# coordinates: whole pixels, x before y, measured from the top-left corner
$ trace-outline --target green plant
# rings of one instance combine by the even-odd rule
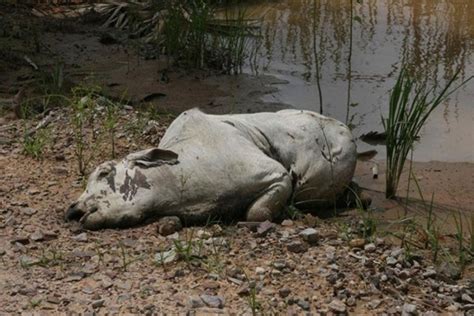
[[[405,65],[403,64],[394,88],[392,90],[390,96],[388,118],[382,118],[382,122],[386,133],[386,146],[387,152],[386,165],[386,198],[394,198],[396,194],[399,182],[409,151],[412,150],[414,142],[419,136],[421,129],[432,112],[456,90],[474,77],[469,78],[453,89],[449,90],[458,77],[460,69],[448,80],[444,88],[437,93],[433,89],[427,89],[425,83],[418,83],[409,73]]]
[[[49,144],[50,137],[50,133],[48,129],[40,129],[33,133],[26,131],[24,134],[22,142],[23,152],[27,155],[36,159],[40,159],[44,152],[45,147]]]
[[[117,104],[107,99],[105,107],[106,111],[106,115],[104,123],[104,126],[110,140],[111,150],[111,158],[115,160],[116,154],[116,138],[115,134],[118,121],[119,107]]]
[[[258,315],[258,312],[262,310],[262,306],[260,302],[257,297],[257,291],[255,282],[250,282],[249,285],[249,294],[247,298],[247,300],[252,312],[252,315],[254,316]]]
[[[197,259],[201,259],[201,256],[203,248],[203,241],[199,239],[197,240],[193,239],[194,234],[194,230],[191,229],[189,234],[186,234],[186,239],[184,240],[177,239],[173,241],[176,252],[178,254],[179,258],[183,260],[188,264],[192,262]]]
[[[87,169],[94,155],[93,154],[95,147],[99,145],[95,140],[96,135],[92,133],[87,134],[86,127],[93,120],[95,112],[95,101],[94,99],[96,88],[77,87],[73,89],[73,97],[71,103],[71,105],[73,112],[71,116],[71,121],[74,134],[74,152],[77,160],[79,173],[83,178],[87,173]]]

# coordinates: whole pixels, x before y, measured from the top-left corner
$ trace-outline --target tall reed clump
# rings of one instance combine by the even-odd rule
[[[254,21],[245,18],[245,11],[239,9],[235,15],[225,6],[222,18],[220,14],[222,10],[210,1],[206,0],[193,1],[171,0],[166,3],[167,13],[164,17],[163,26],[159,43],[165,53],[179,63],[184,63],[196,68],[210,67],[222,70],[226,73],[240,73],[242,65],[247,57],[245,50],[247,39],[253,35],[252,31],[255,27],[251,25]]]
[[[440,91],[436,92],[434,88],[428,89],[425,83],[418,82],[408,71],[405,65],[403,65],[395,85],[390,95],[388,118],[382,118],[382,122],[386,133],[386,148],[387,152],[386,165],[386,198],[394,198],[396,194],[400,178],[409,152],[413,149],[414,141],[419,137],[419,133],[432,112],[442,103],[455,91],[473,78],[472,76],[462,82],[456,87],[452,88],[453,84],[458,78],[461,69],[457,70]]]

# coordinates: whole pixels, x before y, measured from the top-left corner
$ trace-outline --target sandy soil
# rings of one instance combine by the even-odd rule
[[[205,227],[186,228],[168,236],[159,235],[157,223],[131,229],[87,232],[63,220],[65,208],[79,195],[83,187],[77,169],[70,108],[58,108],[49,113],[52,119],[48,126],[50,140],[41,159],[33,159],[23,153],[22,140],[25,130],[34,128],[43,117],[27,120],[16,119],[11,111],[4,111],[0,121],[0,282],[0,313],[51,314],[122,314],[126,313],[155,314],[252,314],[252,308],[263,314],[383,314],[453,314],[472,313],[474,309],[473,265],[468,265],[461,274],[454,260],[443,259],[434,264],[430,250],[414,248],[399,248],[399,240],[386,232],[401,232],[400,218],[405,213],[404,200],[394,201],[383,199],[384,165],[379,161],[379,179],[373,179],[371,169],[373,162],[360,162],[355,177],[373,200],[371,213],[378,222],[376,236],[362,240],[360,219],[367,214],[352,209],[325,220],[306,215],[276,224],[265,224],[251,229],[237,225],[210,224]],[[104,87],[104,94],[115,99],[125,95],[130,105],[121,111],[117,132],[117,157],[132,151],[156,145],[175,113],[196,106],[210,112],[220,113],[274,110],[285,106],[260,102],[260,96],[274,91],[275,79],[269,77],[227,76],[169,68],[164,60],[142,60],[121,45],[102,45],[98,40],[100,34],[93,29],[65,34],[54,31],[44,35],[47,51],[30,57],[42,68],[51,67],[58,56],[65,63],[66,78],[72,83],[81,81],[94,82]],[[413,169],[426,200],[430,201],[433,191],[436,217],[446,249],[454,251],[454,214],[463,216],[467,235],[474,198],[474,163],[414,163]],[[0,74],[2,99],[12,98],[20,86],[33,86],[30,66],[25,64]],[[426,211],[411,181],[408,215],[423,223]],[[110,143],[101,138],[99,149],[94,151],[89,169],[110,157]],[[103,114],[99,112],[97,119],[87,126],[87,132],[98,131]],[[406,174],[400,188],[400,196],[406,196]],[[175,250],[178,244],[188,246],[189,252]]]

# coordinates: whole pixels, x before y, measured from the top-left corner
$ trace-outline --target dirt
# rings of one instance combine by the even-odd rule
[[[365,240],[361,234],[361,211],[347,210],[339,215],[325,220],[306,215],[276,224],[266,223],[256,227],[210,224],[205,227],[189,227],[167,236],[160,235],[157,223],[131,229],[90,232],[64,221],[65,208],[81,193],[83,182],[78,172],[70,107],[59,107],[28,120],[18,119],[7,109],[0,119],[0,250],[0,313],[81,314],[167,313],[212,314],[252,314],[252,308],[264,314],[301,314],[307,312],[318,314],[375,314],[472,313],[474,307],[473,264],[460,271],[455,258],[434,263],[429,249],[399,248],[399,239],[388,233],[402,229],[400,219],[405,211],[405,200],[391,201],[383,197],[384,179],[382,162],[378,162],[380,172],[376,180],[372,175],[373,162],[360,162],[355,177],[372,199],[373,216],[378,222],[376,235]],[[120,44],[101,45],[96,29],[84,27],[78,33],[48,32],[44,34],[45,52],[30,56],[40,69],[52,67],[59,56],[65,67],[65,77],[72,82],[94,82],[104,87],[103,95],[129,103],[119,114],[116,151],[119,158],[130,152],[156,145],[176,113],[197,106],[208,112],[220,113],[274,110],[285,106],[260,102],[261,95],[277,91],[271,84],[279,82],[272,77],[224,76],[209,72],[184,70],[168,66],[166,59],[144,60]],[[463,217],[467,235],[474,200],[473,163],[413,163],[413,169],[426,200],[430,202],[433,191],[436,220],[443,229],[442,236],[447,249],[454,251],[454,215]],[[25,130],[31,130],[48,116],[51,120],[47,127],[50,137],[41,158],[34,159],[24,154],[22,141]],[[3,99],[11,99],[21,85],[35,85],[30,76],[33,71],[27,63],[1,74]],[[422,222],[426,217],[425,203],[420,202],[419,193],[411,180],[408,214]],[[111,159],[110,142],[105,138],[98,138],[98,149],[93,151],[89,171],[100,162]],[[87,135],[100,131],[104,113],[99,107],[95,120],[87,124]],[[406,173],[399,190],[399,196],[406,196]]]

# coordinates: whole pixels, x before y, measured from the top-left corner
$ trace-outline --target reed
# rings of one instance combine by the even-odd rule
[[[386,148],[387,152],[386,165],[386,198],[395,198],[399,182],[408,154],[413,148],[414,142],[419,136],[420,131],[433,111],[441,104],[455,91],[472,79],[472,76],[465,80],[455,87],[453,87],[459,76],[461,69],[458,69],[441,90],[436,93],[435,88],[428,89],[426,83],[419,83],[407,70],[405,64],[403,64],[395,85],[390,94],[388,118],[382,118],[382,122],[386,133]]]

